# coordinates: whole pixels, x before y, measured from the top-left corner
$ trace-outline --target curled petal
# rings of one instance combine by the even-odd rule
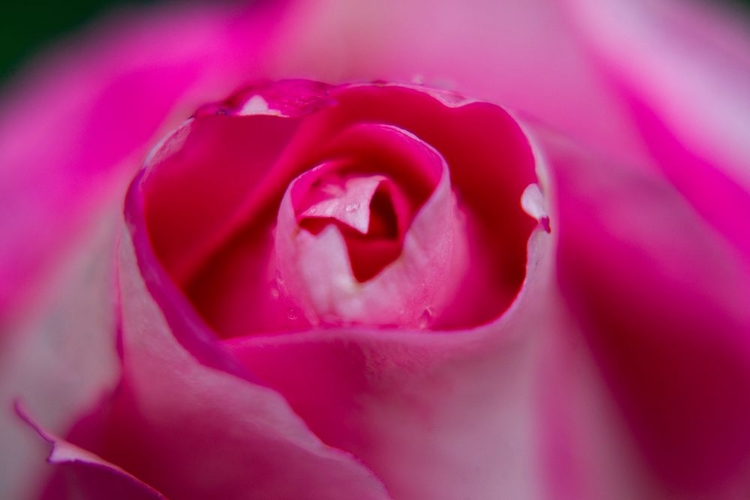
[[[388,495],[380,483],[368,470],[347,454],[323,444],[314,436],[275,391],[223,371],[208,368],[195,359],[176,341],[174,328],[182,328],[181,337],[197,335],[195,324],[167,322],[157,297],[150,294],[158,284],[144,282],[131,239],[125,233],[120,246],[120,273],[124,380],[108,416],[102,455],[171,497],[188,499],[209,498],[258,498],[387,499]]]
[[[438,153],[415,137],[391,126],[369,125],[389,137],[394,135],[415,145],[420,155],[418,164],[427,170],[428,178],[433,177],[432,170],[441,169],[438,186],[417,213],[403,237],[402,248],[397,258],[374,276],[362,283],[356,278],[342,232],[333,224],[316,235],[299,228],[291,195],[297,184],[291,185],[281,204],[275,238],[276,260],[285,298],[299,306],[312,324],[344,324],[395,325],[408,328],[427,327],[452,298],[467,266],[465,231],[451,188],[448,168]]]
[[[383,0],[375,4],[352,3],[345,0],[299,0],[280,25],[282,35],[275,46],[277,56],[272,65],[273,75],[295,74],[326,81],[357,81],[383,78],[393,81],[417,81],[433,87],[454,89],[540,117],[596,150],[615,158],[639,161],[647,160],[648,156],[617,92],[604,86],[595,64],[581,51],[575,26],[570,22],[562,3],[543,0],[509,1],[481,0],[468,9],[452,0]]]
[[[441,315],[433,315],[435,328],[454,329],[489,321],[504,311],[516,295],[524,277],[525,241],[536,223],[521,210],[520,199],[525,188],[536,180],[529,143],[513,117],[497,106],[422,87],[392,84],[357,84],[332,87],[305,81],[290,81],[255,86],[197,114],[184,143],[162,161],[158,153],[138,195],[146,198],[146,226],[153,235],[156,254],[204,319],[224,338],[258,332],[276,333],[309,327],[307,317],[276,298],[282,293],[274,272],[273,237],[269,238],[276,212],[287,186],[302,173],[323,164],[367,159],[358,166],[368,175],[380,175],[384,168],[398,190],[382,185],[395,209],[399,235],[407,230],[398,224],[425,202],[441,177],[442,165],[415,169],[414,165],[426,165],[416,141],[394,129],[406,130],[441,153],[451,170],[451,185],[465,214],[472,265],[461,286],[463,291]],[[358,254],[369,255],[356,238],[348,238],[346,247],[360,281],[373,276],[399,253],[390,248],[373,253],[391,254],[376,266],[357,269]],[[210,162],[210,151],[219,146],[220,163]],[[174,220],[185,220],[188,224],[175,226]],[[400,208],[400,198],[410,202]],[[175,189],[184,183],[191,189]],[[159,234],[176,235],[166,239]]]
[[[284,3],[259,3],[251,8],[211,5],[153,7],[142,12],[122,12],[103,21],[66,49],[57,49],[36,61],[8,87],[0,104],[0,321],[4,323],[9,315],[38,296],[43,280],[60,259],[61,249],[69,248],[115,191],[121,196],[151,141],[167,123],[177,102],[209,99],[228,90],[223,82],[256,74],[262,57],[258,49],[273,33]]]
[[[531,239],[530,277],[515,304],[499,321],[474,330],[457,332],[394,331],[357,327],[323,329],[282,336],[234,338],[223,342],[239,360],[271,386],[282,393],[296,411],[323,441],[356,455],[382,479],[395,498],[427,498],[436,500],[462,498],[492,498],[503,492],[512,492],[514,498],[540,498],[542,471],[534,414],[536,389],[535,368],[539,368],[534,347],[560,319],[546,309],[546,295],[551,274],[551,235],[538,230]]]
[[[45,488],[42,499],[49,500],[76,498],[83,500],[94,500],[104,498],[116,500],[166,500],[166,498],[156,490],[126,471],[91,452],[83,449],[44,430],[17,405],[17,412],[37,433],[50,448],[47,461],[57,468],[51,481]]]

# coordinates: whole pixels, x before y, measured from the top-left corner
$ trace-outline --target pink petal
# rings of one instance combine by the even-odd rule
[[[410,201],[400,187],[386,176],[364,172],[358,174],[360,158],[352,158],[347,161],[336,160],[326,163],[303,174],[292,183],[289,192],[299,227],[316,235],[330,224],[335,224],[345,237],[349,262],[354,276],[360,283],[369,280],[394,261],[401,253],[404,236],[419,200]],[[334,167],[338,164],[342,171]]]
[[[94,454],[49,433],[36,424],[30,417],[19,411],[22,417],[49,446],[48,463],[56,466],[55,476],[47,486],[41,498],[48,500],[75,498],[86,500],[95,500],[103,498],[118,500],[166,500],[164,496],[126,471]]]
[[[297,214],[297,219],[308,218],[330,218],[335,219],[363,234],[367,234],[370,224],[370,204],[375,193],[385,178],[381,176],[369,176],[367,177],[356,177],[346,180],[341,193],[335,197],[324,199],[317,201]]]
[[[166,142],[164,159],[157,153],[145,180],[155,182],[152,194],[159,193],[150,209],[149,224],[171,235],[169,239],[155,236],[156,252],[204,318],[223,336],[247,335],[248,330],[274,332],[305,328],[304,316],[279,306],[274,274],[268,271],[271,251],[269,206],[275,208],[288,184],[299,174],[323,162],[333,153],[342,150],[337,140],[355,144],[342,133],[360,121],[392,125],[409,131],[440,152],[450,166],[453,186],[473,220],[467,221],[471,238],[478,238],[474,248],[486,249],[472,255],[474,274],[467,278],[467,287],[475,292],[463,296],[441,326],[453,328],[490,320],[500,314],[515,296],[524,277],[525,243],[535,222],[523,212],[519,201],[526,186],[536,181],[529,145],[517,123],[504,110],[491,104],[462,99],[454,95],[411,86],[389,85],[351,85],[333,88],[302,81],[293,81],[253,87],[218,106],[208,107],[187,128],[215,127],[214,135],[241,138],[240,132],[250,133],[268,124],[290,122],[286,129],[278,125],[281,135],[294,132],[293,138],[281,154],[268,156],[277,162],[270,170],[262,171],[259,162],[243,172],[241,160],[229,159],[239,177],[205,174],[206,161],[186,164],[183,182],[168,171],[179,172],[179,160],[169,167],[170,158],[179,156],[180,147],[198,149],[205,146],[187,145],[175,135],[175,149]],[[192,277],[186,284],[163,249],[183,249]],[[412,179],[402,184],[416,187],[417,199],[430,193],[431,186]],[[253,138],[237,158],[251,159]],[[174,226],[174,221],[186,211],[192,213],[186,224]],[[362,156],[379,153],[360,140]],[[254,99],[254,115],[244,114],[248,102]],[[164,182],[159,181],[161,165],[165,165]],[[182,182],[191,189],[172,190]],[[399,175],[414,176],[404,167]],[[201,158],[191,153],[181,159]],[[495,168],[476,168],[488,164]],[[223,116],[214,115],[221,108]]]
[[[176,342],[175,334],[183,338],[199,334],[194,324],[172,324],[173,316],[165,315],[151,294],[160,284],[144,282],[129,235],[124,233],[120,249],[120,279],[124,373],[124,381],[110,415],[102,456],[172,497],[188,499],[195,498],[342,498],[384,499],[389,498],[379,481],[366,469],[348,455],[321,443],[289,408],[283,398],[274,391],[224,372],[208,368],[197,361]],[[188,329],[179,334],[174,328]]]
[[[50,53],[39,60],[13,83],[0,106],[0,318],[18,310],[18,306],[38,295],[37,284],[55,266],[62,248],[67,248],[86,227],[116,186],[122,191],[143,156],[148,142],[159,132],[179,101],[201,102],[231,90],[226,87],[257,73],[262,58],[258,48],[270,37],[280,5],[247,9],[202,6],[153,8],[140,13],[124,13],[108,19],[70,47]]]
[[[121,202],[115,197],[71,245],[70,251],[60,255],[57,269],[47,277],[47,283],[37,301],[18,320],[11,323],[0,344],[0,491],[0,498],[31,498],[43,483],[47,450],[13,411],[13,402],[20,399],[41,425],[53,432],[63,432],[91,405],[116,385],[120,374],[120,361],[116,351],[117,314],[113,307],[116,302],[115,271],[115,240],[122,216]]]
[[[329,226],[317,235],[299,229],[291,195],[295,185],[291,185],[281,204],[275,238],[275,249],[280,278],[283,282],[284,298],[297,305],[312,324],[356,324],[397,326],[407,328],[427,327],[453,299],[468,267],[465,229],[451,187],[448,167],[436,151],[409,133],[392,126],[367,124],[353,127],[342,134],[367,144],[369,148],[377,148],[380,156],[395,144],[400,154],[408,153],[412,160],[405,168],[399,166],[401,158],[374,161],[376,165],[383,165],[383,173],[403,176],[408,168],[425,170],[429,179],[437,169],[442,170],[439,183],[430,197],[417,213],[405,235],[401,252],[398,258],[369,280],[361,283],[355,276],[342,233],[334,226]],[[366,155],[365,160],[373,161],[373,155]],[[353,155],[355,163],[361,157]],[[344,147],[341,152],[352,152]]]
[[[633,117],[660,166],[675,185],[705,218],[750,259],[750,153],[750,135],[747,130],[750,116],[750,26],[739,22],[721,8],[691,1],[610,0],[602,1],[570,0],[572,9],[591,52],[615,87],[631,105]]]
[[[374,330],[360,328],[328,329],[269,338],[249,337],[224,340],[238,359],[272,387],[280,391],[318,436],[329,444],[350,452],[371,468],[381,478],[395,498],[453,499],[458,498],[494,498],[507,494],[515,498],[538,498],[543,475],[537,446],[534,416],[535,368],[534,342],[544,334],[546,321],[555,321],[546,311],[546,290],[550,273],[550,236],[540,231],[534,238],[529,280],[516,303],[501,320],[476,330],[451,333]]]
[[[555,182],[560,238],[559,265],[562,290],[584,330],[617,401],[633,429],[636,442],[661,488],[684,495],[718,495],[726,488],[747,488],[746,473],[750,464],[750,432],[746,424],[750,415],[750,311],[746,306],[750,290],[750,269],[740,254],[703,222],[675,189],[660,177],[585,154],[551,135],[541,135]]]
[[[181,284],[188,284],[207,258],[207,253],[223,243],[225,225],[233,220],[234,215],[245,207],[247,200],[262,200],[274,194],[263,191],[263,181],[283,151],[299,125],[298,120],[269,116],[256,116],[245,118],[211,115],[198,117],[184,124],[158,149],[154,158],[148,162],[139,195],[145,199],[145,215],[149,233],[157,255],[169,273]],[[262,220],[256,220],[255,225],[262,226]]]
[[[143,244],[135,244],[151,255],[151,241],[156,255],[142,261],[146,275],[165,283],[165,288],[173,288],[172,279],[198,305],[201,313],[215,324],[224,325],[227,310],[243,315],[249,310],[258,329],[275,330],[288,325],[287,313],[270,294],[273,275],[266,278],[272,245],[271,225],[276,212],[268,209],[275,207],[299,166],[293,164],[292,169],[272,168],[288,151],[287,143],[296,132],[301,118],[316,111],[321,102],[325,104],[326,85],[309,82],[282,82],[277,84],[253,86],[250,91],[218,105],[205,106],[156,148],[147,162],[145,171],[131,186],[126,214],[132,226],[143,230]],[[225,254],[239,247],[238,262],[224,274],[222,266],[235,263],[235,259]],[[188,305],[179,306],[175,317],[196,315]],[[201,343],[211,346],[212,333],[207,333]],[[252,114],[245,102],[254,99],[256,104]],[[174,289],[169,294],[179,296],[180,290]],[[289,102],[289,95],[295,96],[294,102]]]
[[[270,75],[277,78],[292,75],[334,82],[381,79],[400,82],[422,81],[431,86],[450,88],[536,116],[565,131],[593,149],[617,158],[639,162],[649,161],[642,142],[618,93],[608,88],[597,67],[585,54],[577,41],[577,30],[560,3],[541,0],[511,1],[486,0],[469,6],[450,0],[387,0],[374,3],[350,2],[343,0],[298,1],[280,28],[280,35],[273,46],[276,55]]]

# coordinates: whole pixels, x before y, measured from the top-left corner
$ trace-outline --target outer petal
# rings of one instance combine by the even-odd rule
[[[120,247],[120,276],[123,338],[124,384],[114,404],[108,425],[102,457],[113,462],[170,496],[183,499],[200,498],[256,498],[385,499],[389,496],[377,479],[365,468],[346,454],[322,444],[305,426],[275,391],[201,364],[179,345],[142,278],[130,238],[125,234]]]
[[[586,155],[548,134],[542,138],[555,177],[560,236],[559,265],[562,290],[583,328],[641,449],[660,487],[677,495],[710,495],[712,499],[746,490],[750,461],[750,434],[747,423],[750,418],[750,310],[746,307],[750,289],[750,270],[743,257],[702,220],[668,182],[658,176]]]
[[[73,497],[83,500],[94,500],[105,498],[116,500],[166,500],[163,495],[125,471],[95,455],[49,433],[40,427],[29,417],[19,411],[24,419],[35,429],[40,437],[48,444],[50,449],[47,461],[57,467],[56,475],[46,488],[42,498],[46,500],[63,500]]]
[[[537,452],[535,416],[535,373],[537,366],[537,341],[546,334],[553,315],[547,314],[545,299],[550,279],[550,235],[538,231],[533,238],[527,285],[518,300],[500,321],[479,330],[451,333],[346,329],[314,331],[268,338],[244,337],[224,342],[245,365],[283,395],[317,435],[327,443],[353,453],[380,476],[395,499],[515,498],[538,498],[542,490],[542,469]]]
[[[246,9],[200,6],[153,9],[142,14],[124,14],[105,23],[69,49],[49,55],[19,79],[0,105],[0,323],[12,311],[17,314],[23,297],[36,296],[36,282],[55,265],[61,250],[101,207],[101,196],[109,195],[112,182],[124,189],[127,174],[134,171],[148,143],[180,100],[189,108],[233,90],[226,85],[236,85],[258,73],[264,41],[271,37],[273,14],[283,3]]]
[[[114,198],[93,223],[84,229],[85,237],[77,239],[67,253],[60,256],[61,264],[54,274],[48,276],[49,283],[40,299],[28,315],[11,324],[11,333],[0,338],[0,474],[0,498],[34,498],[46,478],[44,458],[48,451],[30,429],[18,417],[13,410],[13,401],[20,400],[41,425],[55,432],[61,432],[68,428],[79,415],[116,384],[120,369],[115,346],[117,318],[115,307],[115,241],[121,215],[121,203]]]
[[[661,167],[670,179],[704,217],[737,247],[750,262],[750,150],[750,25],[739,23],[726,12],[695,1],[611,0],[602,1],[570,0],[573,15],[590,50],[615,89],[629,101],[634,119]]]
[[[540,0],[485,0],[468,5],[454,0],[388,0],[372,3],[341,0],[304,0],[296,3],[285,21],[277,41],[272,76],[283,77],[291,74],[332,82],[363,79],[383,79],[406,82],[423,81],[433,86],[447,86],[475,96],[535,115],[564,130],[594,149],[602,151],[613,157],[648,161],[641,142],[618,95],[609,90],[594,64],[586,58],[576,40],[575,33],[559,3]]]

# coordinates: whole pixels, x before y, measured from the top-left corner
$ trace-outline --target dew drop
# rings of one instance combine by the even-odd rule
[[[299,317],[298,312],[294,309],[292,308],[288,310],[287,315],[288,320],[292,321],[296,321]]]
[[[419,326],[420,328],[424,329],[430,326],[432,322],[433,318],[433,313],[430,307],[427,307],[422,313],[420,317]]]
[[[359,205],[355,203],[351,203],[353,204],[348,204],[345,208],[346,212],[350,212],[349,213],[356,211],[359,207]]]

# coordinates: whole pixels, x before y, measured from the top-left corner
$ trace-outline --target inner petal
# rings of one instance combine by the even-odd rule
[[[371,212],[371,203],[378,188],[385,178],[379,175],[370,176],[353,176],[343,179],[337,176],[331,176],[327,179],[321,179],[313,185],[305,197],[304,204],[309,206],[298,212],[297,219],[300,224],[305,218],[335,219],[363,234],[367,234],[370,226]]]
[[[385,176],[377,174],[342,174],[335,169],[342,163],[325,164],[301,176],[297,182],[304,192],[297,190],[296,219],[300,228],[317,235],[327,226],[333,224],[338,228],[344,238],[353,275],[360,283],[371,279],[401,254],[403,239],[411,214],[408,201],[395,184]]]

